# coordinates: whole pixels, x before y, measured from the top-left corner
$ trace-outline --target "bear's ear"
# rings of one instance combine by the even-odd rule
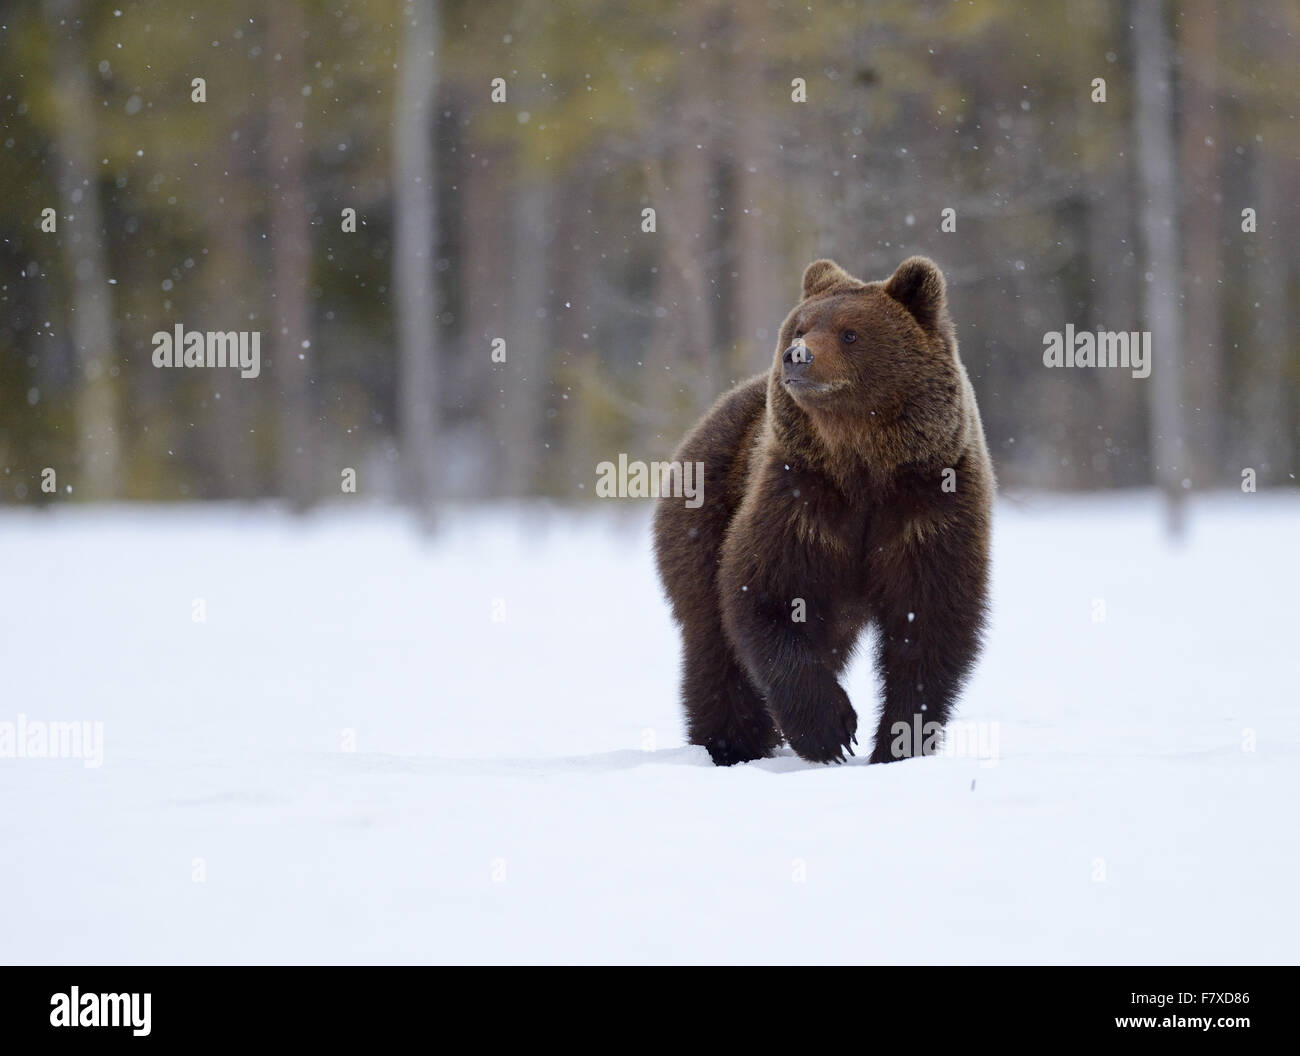
[[[923,328],[934,330],[938,328],[947,313],[945,280],[936,264],[927,258],[919,256],[913,256],[904,261],[884,285],[884,292],[908,310]]]
[[[805,270],[802,282],[802,295],[804,299],[827,292],[839,286],[858,286],[862,284],[846,272],[835,262],[829,259],[819,259],[809,264]]]

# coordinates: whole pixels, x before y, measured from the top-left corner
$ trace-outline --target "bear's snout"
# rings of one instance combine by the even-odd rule
[[[796,341],[783,352],[782,361],[783,373],[786,379],[801,377],[807,370],[813,361],[814,357],[812,350],[802,341]]]

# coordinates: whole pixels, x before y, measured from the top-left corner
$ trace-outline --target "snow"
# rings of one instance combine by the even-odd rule
[[[0,758],[0,961],[11,963],[266,962],[805,962],[1292,963],[1300,936],[1293,906],[1300,720],[1296,705],[1299,496],[1293,493],[1218,495],[1193,502],[1187,545],[1168,548],[1151,494],[1002,501],[996,522],[995,622],[958,717],[996,730],[997,760],[945,756],[887,766],[808,767],[790,754],[733,769],[712,768],[703,749],[683,745],[676,684],[677,640],[649,558],[647,503],[611,503],[591,514],[525,507],[451,512],[430,540],[392,511],[335,509],[300,520],[266,507],[0,509],[0,546],[6,554],[0,721],[103,721],[103,766],[72,759]],[[864,655],[845,679],[861,714],[873,707],[874,679]]]

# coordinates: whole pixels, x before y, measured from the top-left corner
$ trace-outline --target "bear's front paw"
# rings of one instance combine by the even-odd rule
[[[709,741],[704,745],[715,765],[726,767],[762,758],[768,754],[767,750],[759,749],[750,744],[729,740],[723,736]]]
[[[835,683],[834,691],[819,700],[806,702],[797,715],[781,724],[789,746],[803,759],[815,763],[843,763],[847,755],[854,755],[853,747],[856,743],[857,716],[847,695],[839,685]]]
[[[711,733],[701,740],[715,765],[728,766],[751,761],[769,756],[780,743],[780,736],[771,721],[766,716],[756,721],[734,720],[724,728]]]

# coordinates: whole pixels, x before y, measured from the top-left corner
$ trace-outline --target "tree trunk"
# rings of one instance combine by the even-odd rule
[[[212,202],[214,213],[205,219],[211,234],[207,261],[202,272],[204,317],[215,324],[227,313],[237,313],[228,318],[244,319],[261,308],[261,291],[249,262],[258,245],[250,218],[249,199],[255,197],[256,180],[250,169],[246,123],[239,123],[240,140],[227,139],[219,149],[222,169],[229,174],[230,185],[241,188],[241,194],[228,196],[223,203]],[[264,395],[257,381],[242,378],[238,371],[212,371],[211,391],[220,401],[211,405],[220,411],[209,416],[209,456],[213,474],[217,477],[215,492],[220,497],[250,499],[266,493],[279,494],[280,482],[262,467],[257,450],[259,397]],[[235,328],[233,323],[218,325],[217,329]]]
[[[1087,270],[1094,281],[1091,313],[1084,321],[1089,330],[1129,327],[1127,320],[1137,320],[1141,311],[1141,261],[1131,259],[1134,240],[1133,180],[1127,155],[1099,173],[1087,201]],[[1128,487],[1144,483],[1148,479],[1141,458],[1146,446],[1143,417],[1144,382],[1136,382],[1126,371],[1100,371],[1100,402],[1092,409],[1106,425],[1104,432],[1088,431],[1102,446],[1098,470],[1104,474],[1100,482],[1103,487]],[[1116,155],[1124,148],[1116,144]],[[1101,109],[1090,102],[1085,105]]]
[[[542,426],[551,365],[550,350],[549,263],[552,220],[552,188],[545,179],[521,175],[522,183],[515,184],[509,208],[511,269],[508,315],[510,322],[501,391],[496,394],[496,439],[503,447],[499,461],[504,471],[503,494],[516,499],[535,493],[541,481],[544,446]]]
[[[436,291],[433,268],[436,239],[435,163],[432,140],[439,57],[438,0],[412,0],[404,8],[394,123],[393,164],[394,200],[394,279],[399,347],[399,402],[401,456],[406,497],[428,523],[438,485],[436,439]]]
[[[1144,309],[1146,328],[1151,332],[1152,358],[1150,377],[1137,383],[1147,385],[1150,404],[1150,453],[1154,479],[1166,499],[1166,527],[1171,537],[1181,536],[1184,525],[1184,498],[1182,480],[1187,475],[1181,386],[1183,345],[1179,297],[1180,257],[1176,211],[1178,197],[1173,126],[1170,50],[1163,21],[1164,5],[1154,0],[1134,0],[1130,9],[1133,28],[1133,52],[1136,69],[1135,147],[1140,186],[1139,211],[1148,281],[1144,284]]]
[[[1284,215],[1286,207],[1284,187],[1295,187],[1282,176],[1284,159],[1256,147],[1252,152],[1248,200],[1257,210],[1257,233],[1239,235],[1248,240],[1253,252],[1247,269],[1248,347],[1240,400],[1242,437],[1236,443],[1238,463],[1233,472],[1239,487],[1241,469],[1254,468],[1261,484],[1282,485],[1293,483],[1287,476],[1293,463],[1295,428],[1289,406],[1288,360],[1294,344],[1293,331],[1288,315],[1290,279],[1287,247],[1291,244]]]
[[[274,336],[272,340],[274,377],[280,403],[278,461],[280,494],[297,510],[309,506],[316,487],[310,376],[315,353],[310,347],[310,315],[308,297],[311,262],[311,242],[304,187],[304,67],[301,11],[297,4],[273,4],[269,10],[268,43],[272,56],[270,82],[271,98],[268,131],[269,162],[272,179],[270,205]]]
[[[1217,161],[1220,149],[1216,103],[1216,7],[1207,0],[1184,0],[1181,17],[1182,125],[1181,141],[1183,228],[1187,234],[1185,259],[1187,395],[1194,416],[1189,438],[1194,444],[1192,468],[1199,486],[1214,486],[1223,473],[1222,390],[1218,224],[1220,180]]]
[[[733,136],[736,182],[733,196],[736,282],[734,341],[738,341],[738,355],[729,365],[740,377],[766,368],[775,350],[777,333],[795,289],[792,282],[784,297],[779,272],[773,255],[774,237],[772,210],[776,197],[778,157],[770,142],[765,113],[757,101],[762,99],[762,10],[752,5],[740,5],[734,14],[739,23],[729,66],[734,118]]]
[[[121,440],[116,386],[111,373],[118,365],[113,354],[114,324],[107,270],[94,126],[97,109],[77,26],[82,11],[78,0],[56,0],[48,9],[56,40],[53,58],[56,104],[59,128],[56,147],[60,162],[57,179],[61,210],[59,219],[62,250],[71,287],[70,326],[79,374],[76,401],[78,493],[89,500],[121,498]]]
[[[476,149],[463,183],[462,204],[464,211],[464,324],[460,352],[459,385],[477,420],[476,437],[483,453],[471,497],[480,499],[501,496],[509,455],[497,427],[497,413],[510,369],[510,336],[506,322],[508,247],[505,176],[509,160],[501,149],[483,146]],[[493,340],[506,340],[506,363],[493,360]]]

